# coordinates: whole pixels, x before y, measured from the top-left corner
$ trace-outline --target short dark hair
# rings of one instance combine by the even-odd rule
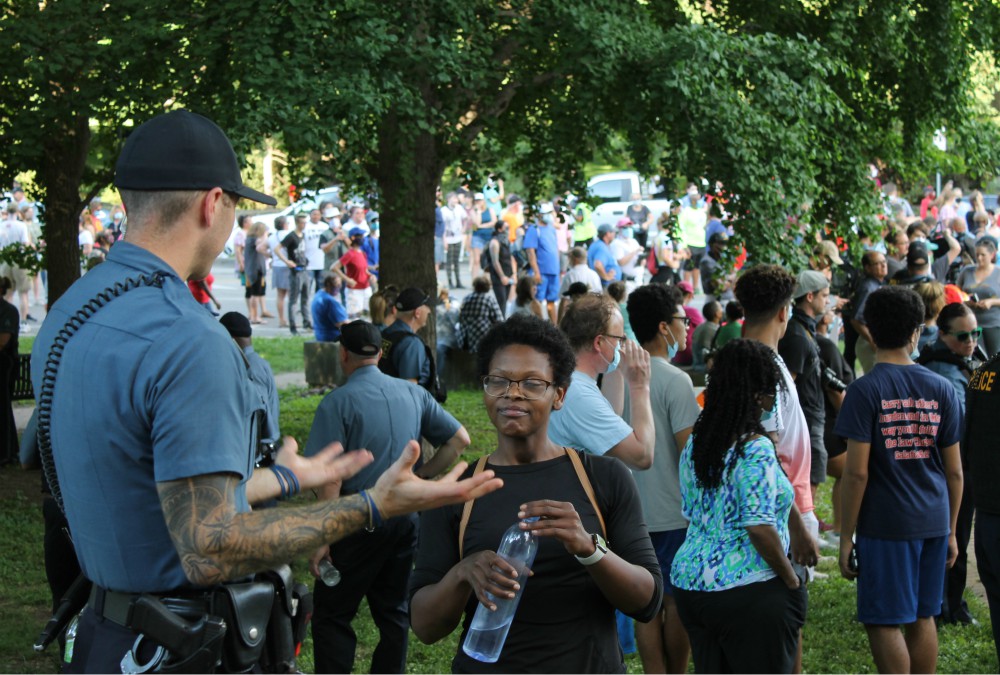
[[[205,194],[205,191],[163,191],[120,189],[119,192],[124,206],[129,218],[129,226],[135,229],[155,215],[161,226],[168,227],[176,222],[192,205],[199,196]]]
[[[603,294],[589,294],[581,297],[572,303],[558,326],[566,336],[574,351],[589,347],[595,338],[607,331],[612,317],[619,310],[617,304],[610,296]]]
[[[621,303],[625,298],[627,289],[624,281],[614,281],[607,285],[606,291],[609,296],[614,299],[616,303]]]
[[[735,286],[735,294],[743,308],[747,321],[751,323],[760,323],[772,319],[781,308],[788,306],[792,298],[796,279],[790,272],[777,265],[761,264],[752,267],[741,275]]]
[[[702,313],[705,319],[713,322],[719,319],[722,315],[722,308],[720,302],[713,300],[706,303],[702,309]]]
[[[629,295],[627,306],[631,327],[639,343],[644,344],[654,339],[657,334],[661,322],[671,322],[677,311],[677,307],[683,304],[683,298],[679,289],[675,285],[649,284],[636,289]]]
[[[739,302],[735,301],[731,301],[726,304],[725,311],[726,318],[730,321],[736,321],[744,317],[743,309]]]
[[[937,324],[942,333],[947,333],[951,332],[952,324],[955,320],[975,313],[964,303],[948,303],[940,312],[937,319]]]
[[[479,377],[485,377],[489,372],[490,364],[497,351],[513,345],[526,345],[547,356],[553,372],[553,383],[559,387],[568,387],[576,364],[575,356],[565,336],[553,325],[536,317],[520,314],[494,325],[480,341],[477,356],[477,368]]]
[[[474,292],[481,293],[485,293],[491,291],[491,282],[489,276],[482,275],[475,277],[472,281],[472,287]]]
[[[878,289],[869,295],[864,308],[864,319],[876,346],[881,349],[896,349],[906,346],[919,326],[924,322],[924,306],[920,297],[913,289],[903,286],[889,286]]]

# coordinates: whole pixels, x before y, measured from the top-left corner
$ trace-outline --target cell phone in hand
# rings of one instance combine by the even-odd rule
[[[856,574],[859,573],[859,568],[856,548],[853,544],[849,556],[848,565],[848,569]]]

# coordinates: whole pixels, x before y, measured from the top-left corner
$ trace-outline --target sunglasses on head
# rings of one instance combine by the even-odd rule
[[[970,331],[955,332],[951,334],[958,340],[964,342],[970,340],[968,339],[978,340],[983,332],[983,328],[977,328]]]

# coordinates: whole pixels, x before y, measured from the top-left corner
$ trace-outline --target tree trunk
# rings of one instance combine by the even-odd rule
[[[381,233],[380,268],[380,285],[395,284],[401,289],[416,285],[432,297],[437,297],[437,278],[434,268],[434,253],[435,195],[443,169],[438,158],[436,140],[430,133],[422,132],[413,134],[401,129],[400,121],[395,113],[389,113],[380,132],[378,165],[374,173],[378,184]],[[436,344],[435,317],[432,313],[427,325],[421,332],[421,337],[432,347]]]
[[[48,306],[52,305],[80,277],[79,228],[79,215],[83,207],[80,190],[90,143],[91,134],[87,116],[78,114],[69,118],[60,134],[52,136],[46,143],[44,159],[39,171],[39,181],[44,190],[46,208],[43,235],[46,247],[48,278]]]

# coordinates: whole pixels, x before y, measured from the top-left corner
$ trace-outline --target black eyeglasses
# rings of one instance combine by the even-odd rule
[[[977,328],[970,331],[955,332],[951,333],[956,339],[962,342],[970,341],[970,339],[978,341],[983,332],[983,328]]]
[[[487,395],[498,398],[508,395],[511,385],[517,385],[522,397],[527,400],[535,400],[541,398],[553,383],[537,378],[528,378],[520,380],[511,380],[505,377],[488,375],[482,379],[484,391]]]
[[[691,323],[691,318],[685,315],[683,316],[672,316],[672,320],[680,320],[684,322],[685,327],[689,327]]]

